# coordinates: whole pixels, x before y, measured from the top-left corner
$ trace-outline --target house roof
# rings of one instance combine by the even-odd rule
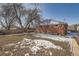
[[[43,20],[40,24],[41,25],[47,25],[58,24],[65,24],[67,23],[55,20],[49,19],[45,19],[47,20]]]

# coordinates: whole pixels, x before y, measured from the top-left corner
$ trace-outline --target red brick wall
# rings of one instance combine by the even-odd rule
[[[63,35],[67,33],[67,24],[59,24],[55,25],[41,25],[36,28],[36,32],[43,33],[49,33],[56,34]]]

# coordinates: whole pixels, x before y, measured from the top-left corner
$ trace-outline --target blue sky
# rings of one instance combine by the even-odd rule
[[[56,20],[63,21],[65,20],[63,19],[67,19],[64,21],[67,22],[69,24],[76,24],[77,23],[78,25],[79,21],[79,4],[75,3],[77,4],[73,4],[69,3],[71,4],[63,3],[64,4],[59,3],[55,4],[57,3],[50,3],[52,4],[48,3],[50,4],[46,3],[40,4],[42,6],[40,6],[42,11],[43,17],[48,18],[52,18]]]

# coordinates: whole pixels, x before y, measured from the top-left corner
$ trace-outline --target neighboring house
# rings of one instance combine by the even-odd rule
[[[77,30],[79,33],[79,26],[77,26]]]
[[[48,20],[50,19],[42,21],[38,27],[36,28],[36,32],[43,33],[49,33],[54,34],[65,35],[67,32],[67,24],[66,23],[54,20]]]
[[[68,28],[69,31],[76,31],[77,32],[78,31],[79,33],[79,24],[75,24],[73,25],[69,25]]]
[[[77,30],[79,33],[79,24],[77,24]]]
[[[77,30],[76,25],[68,25],[68,30],[71,31],[76,31]]]

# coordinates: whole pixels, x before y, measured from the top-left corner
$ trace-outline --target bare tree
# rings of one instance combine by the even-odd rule
[[[34,8],[31,9],[31,8],[27,10],[23,5],[23,4],[18,3],[20,4],[13,3],[9,4],[11,3],[4,5],[2,7],[2,11],[0,15],[1,19],[0,18],[0,23],[2,26],[3,27],[8,30],[10,30],[11,26],[14,25],[18,25],[13,23],[18,23],[20,28],[24,31],[24,29],[29,27],[30,25],[35,26],[39,24],[40,22],[41,17],[40,13],[40,9],[38,8],[38,4],[34,4]],[[25,21],[25,25],[24,23]],[[23,23],[23,21],[24,21],[24,22]]]
[[[27,23],[27,27],[30,27],[30,25],[35,26],[39,24],[41,19],[41,17],[40,12],[41,12],[39,8],[38,9],[38,4],[34,4],[35,7],[29,11]]]
[[[14,16],[15,13],[13,9],[12,4],[4,4],[6,5],[2,5],[1,8],[2,12],[1,10],[0,16],[1,20],[0,18],[0,23],[2,26],[4,28],[8,30],[10,30],[11,27],[14,21],[15,15]]]
[[[25,26],[23,25],[23,21],[24,21],[28,20],[26,19],[27,13],[27,11],[25,7],[21,4],[13,4],[14,10],[16,14],[16,22],[17,20],[22,30],[24,30]]]

